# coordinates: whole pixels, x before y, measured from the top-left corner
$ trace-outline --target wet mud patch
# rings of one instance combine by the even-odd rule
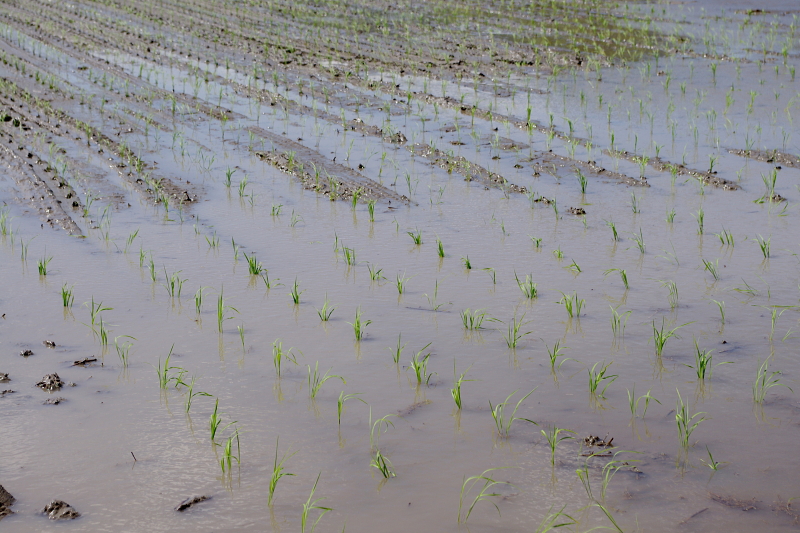
[[[739,190],[740,186],[734,182],[718,176],[716,171],[708,171],[704,172],[689,168],[682,164],[671,163],[659,157],[649,157],[638,155],[627,151],[607,149],[602,152],[618,159],[623,159],[641,165],[648,165],[659,171],[672,173],[676,175],[683,175],[692,177],[700,181],[704,184],[710,185],[725,190]]]
[[[598,164],[594,161],[583,161],[572,157],[559,155],[551,152],[540,152],[534,157],[523,159],[523,162],[531,163],[534,172],[534,176],[538,176],[542,174],[548,174],[560,179],[563,174],[559,171],[570,170],[577,172],[584,172],[597,178],[613,180],[629,186],[638,187],[651,187],[646,179],[639,179],[617,172],[606,169]]]

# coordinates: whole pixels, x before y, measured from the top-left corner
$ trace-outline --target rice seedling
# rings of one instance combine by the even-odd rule
[[[272,506],[278,482],[285,476],[294,476],[295,474],[284,471],[284,463],[299,451],[291,452],[291,446],[278,460],[279,440],[278,436],[276,440],[275,457],[274,455],[273,470],[270,479],[268,494],[268,506]]]
[[[242,325],[237,325],[237,328],[243,352],[245,351],[245,331],[244,324],[240,324]]]
[[[628,400],[632,418],[636,418],[637,416],[639,403],[644,399],[644,406],[640,418],[644,419],[651,400],[655,401],[656,403],[661,404],[659,400],[651,396],[651,390],[648,390],[646,394],[636,398],[635,393],[635,383],[632,390],[627,390]]]
[[[611,481],[616,473],[623,467],[631,467],[630,462],[639,462],[638,460],[626,459],[617,459],[618,456],[625,453],[642,453],[640,452],[633,452],[621,450],[613,453],[612,460],[603,465],[601,472],[601,500],[605,500],[606,493]]]
[[[37,268],[39,276],[46,276],[48,272],[48,266],[54,257],[50,256],[51,257],[43,257],[37,261]]]
[[[559,260],[563,259],[563,252],[560,248],[560,246],[552,252],[555,257]]]
[[[216,435],[219,430],[222,420],[221,415],[219,415],[218,410],[219,399],[217,398],[215,402],[214,410],[210,416],[209,423],[210,439],[214,443]]]
[[[298,365],[295,354],[293,352],[294,348],[290,348],[285,352],[282,347],[282,342],[280,339],[276,339],[272,344],[273,362],[278,378],[281,377],[283,362],[285,360]]]
[[[507,330],[504,335],[504,339],[510,349],[516,349],[519,342],[523,337],[532,333],[531,331],[521,332],[522,325],[523,326],[531,321],[524,321],[525,313],[517,320],[516,313],[508,323],[499,321],[507,325]]]
[[[766,396],[770,389],[777,386],[783,386],[794,392],[788,385],[780,382],[780,371],[775,371],[769,372],[769,357],[760,365],[757,371],[757,375],[752,387],[753,399],[756,404],[763,404]]]
[[[388,431],[389,427],[394,427],[394,423],[389,418],[399,416],[394,414],[390,414],[383,417],[372,422],[372,415],[371,408],[370,406],[369,415],[370,439],[370,450],[377,450],[380,435]]]
[[[428,301],[432,311],[438,311],[441,306],[446,305],[445,303],[437,303],[438,295],[438,280],[435,280],[435,288],[432,296],[430,296],[426,293],[424,295]]]
[[[698,235],[704,235],[704,210],[701,208],[699,208],[696,214],[693,215],[697,222],[698,227],[697,232]]]
[[[381,452],[380,450],[375,450],[374,456],[371,461],[370,466],[377,469],[383,476],[386,479],[397,476],[393,469],[392,464]]]
[[[585,299],[578,298],[577,293],[573,293],[573,295],[568,295],[562,292],[562,299],[557,303],[563,304],[567,313],[570,318],[579,318],[583,307],[585,306]]]
[[[373,322],[370,320],[361,320],[362,313],[361,308],[359,305],[356,310],[354,322],[353,323],[349,323],[353,328],[355,339],[357,342],[362,340],[365,333],[365,328]]]
[[[194,298],[195,305],[197,315],[201,314],[203,301],[204,297],[203,292],[211,287],[201,287],[196,291]]]
[[[212,236],[205,236],[205,238],[209,247],[210,248],[215,249],[219,247],[219,243],[220,241],[218,236],[217,236],[215,232]]]
[[[372,199],[373,200],[368,200],[367,205],[368,212],[369,214],[369,218],[370,222],[374,222],[374,217],[376,200]]]
[[[553,513],[553,506],[551,506],[534,533],[545,533],[563,527],[569,527],[578,523],[573,517],[563,512],[566,506],[563,506],[560,510]],[[562,520],[568,520],[563,523]]]
[[[402,333],[398,337],[397,346],[389,348],[392,356],[393,361],[395,364],[399,364],[402,352],[407,343],[401,345],[401,339]]]
[[[100,315],[104,311],[109,311],[114,309],[112,308],[103,306],[102,302],[95,303],[92,295],[90,302],[85,302],[83,305],[89,307],[90,315],[90,328],[94,331]]]
[[[576,173],[577,177],[580,187],[581,190],[581,194],[586,194],[586,192],[588,181],[585,175],[578,169],[576,169]]]
[[[517,393],[517,390],[513,391],[503,402],[493,405],[489,400],[490,409],[498,435],[502,438],[508,438],[513,423],[517,420],[528,422],[538,426],[538,424],[531,419],[515,416],[517,411],[520,406],[538,387],[536,387],[520,399],[516,404],[513,410],[509,415],[507,411],[511,398]]]
[[[569,435],[559,436],[561,432],[575,433],[574,431],[558,427],[554,425],[548,432],[543,429],[539,431],[544,436],[551,451],[551,465],[555,465],[555,455],[557,446],[561,441],[574,439],[575,437]]]
[[[477,504],[482,501],[487,501],[492,504],[500,516],[500,510],[496,503],[489,498],[500,497],[502,494],[491,492],[492,488],[498,485],[511,485],[510,483],[496,480],[486,474],[501,468],[491,468],[484,471],[479,475],[468,477],[465,476],[463,480],[460,494],[458,512],[458,524],[466,523],[472,512]],[[480,489],[470,505],[466,509],[464,513],[464,507],[466,503],[465,498],[468,498],[473,489],[478,483],[482,483]]]
[[[74,302],[74,292],[73,294],[74,285],[69,287],[66,283],[62,286],[61,291],[62,303],[63,307],[68,308],[72,307]]]
[[[29,239],[27,243],[20,237],[20,258],[22,262],[27,262],[28,249],[31,242],[35,237]]]
[[[578,264],[573,259],[571,264],[564,268],[570,269],[573,273],[577,274],[582,272],[582,270]]]
[[[721,322],[724,326],[725,322],[725,302],[723,301],[712,300],[711,301],[718,306],[720,312]]]
[[[150,275],[151,280],[154,284],[155,283],[157,279],[157,277],[154,260],[153,261],[152,254],[149,259],[148,267]]]
[[[159,357],[158,367],[156,368],[159,381],[159,385],[162,390],[166,390],[173,381],[176,387],[180,386],[183,382],[182,378],[186,371],[186,370],[180,367],[170,365],[170,361],[174,348],[174,344],[173,344],[163,364]]]
[[[330,369],[321,375],[318,369],[319,361],[317,361],[313,372],[309,364],[307,366],[308,372],[308,376],[307,380],[309,389],[309,398],[313,401],[326,381],[333,378],[336,378],[341,380],[343,384],[346,384],[346,380],[342,376],[329,374]]]
[[[164,268],[165,282],[164,286],[168,293],[171,298],[180,298],[183,284],[188,280],[186,279],[181,279],[179,275],[180,271],[175,272],[168,276],[167,273],[166,268]]]
[[[405,278],[405,271],[402,275],[398,273],[396,277],[396,281],[394,283],[398,291],[398,294],[403,294],[405,291],[405,286],[406,282],[412,278]]]
[[[202,396],[211,397],[211,395],[205,392],[199,391],[194,391],[194,386],[196,382],[196,376],[193,375],[190,381],[187,386],[187,389],[185,393],[186,398],[185,403],[185,412],[187,415],[190,411],[192,403],[194,398],[198,396]]]
[[[271,209],[271,216],[275,217],[280,216],[282,209],[283,205],[281,204],[272,204]]]
[[[421,232],[418,228],[415,233],[410,231],[406,233],[411,237],[411,238],[415,245],[421,245],[422,243],[422,239]]]
[[[127,341],[120,343],[118,339],[125,338],[136,340],[134,337],[126,335],[116,336],[114,340],[115,349],[119,357],[123,367],[127,367],[129,360],[129,352],[133,345],[131,342]]]
[[[297,305],[300,303],[300,297],[305,290],[301,291],[299,289],[299,284],[296,277],[295,279],[290,292],[290,296],[294,304]]]
[[[321,321],[325,322],[329,321],[332,314],[336,307],[331,305],[326,293],[325,299],[322,308],[316,309]]]
[[[723,228],[723,230],[719,233],[713,234],[718,237],[722,245],[733,246],[735,243],[734,238],[731,232]]]
[[[613,272],[618,272],[626,290],[629,289],[629,285],[626,270],[624,269],[612,268],[604,271],[604,276],[607,276]]]
[[[589,392],[594,397],[601,398],[605,398],[605,392],[610,385],[615,381],[618,375],[607,375],[607,371],[613,361],[607,364],[598,362],[594,364],[592,368],[587,371],[589,375]],[[601,365],[600,369],[596,371],[597,365]]]
[[[715,281],[719,279],[718,265],[719,259],[714,262],[705,259],[701,259],[704,266],[704,270],[708,271],[711,274]]]
[[[239,432],[238,428],[234,428],[234,430],[222,446],[223,450],[220,460],[220,465],[223,475],[227,472],[230,472],[232,465],[232,461],[235,460],[237,464],[241,464],[241,457],[239,436]],[[235,455],[233,452],[233,445],[234,439],[236,441],[237,451]]]
[[[609,306],[612,312],[611,321],[612,332],[615,338],[619,336],[624,336],[625,328],[627,322],[632,312],[633,311],[629,310],[621,314],[617,310],[615,307]]]
[[[352,248],[346,247],[342,247],[343,257],[346,265],[351,266],[356,265],[356,251]]]
[[[337,417],[338,425],[341,426],[341,418],[344,411],[345,404],[346,400],[355,399],[367,405],[368,405],[366,401],[359,397],[360,393],[356,393],[346,394],[342,391],[337,401]]]
[[[139,231],[139,229],[136,230],[127,236],[124,252],[127,254],[129,248],[138,235]]]
[[[619,533],[623,533],[623,531],[616,522],[613,516],[607,508],[594,497],[590,483],[590,479],[588,467],[588,459],[582,467],[576,470],[576,473],[584,488],[590,501],[590,505],[587,507],[596,507],[600,509],[610,521],[614,528]]]
[[[457,409],[462,409],[462,396],[461,389],[462,383],[470,381],[476,381],[471,379],[465,379],[465,377],[472,365],[469,366],[466,371],[463,372],[459,375],[457,375],[456,362],[454,358],[454,385],[451,389],[451,395],[456,405]]]
[[[429,343],[422,348],[422,349],[412,356],[411,361],[407,369],[413,371],[417,381],[418,386],[422,384],[428,385],[431,379],[435,373],[429,373],[427,370],[428,361],[431,354],[430,352],[423,355],[423,352],[433,343]]]
[[[642,229],[640,227],[639,234],[633,233],[631,234],[634,241],[641,254],[645,253],[646,248],[643,237]]]
[[[264,283],[265,287],[268,291],[275,287],[279,286],[283,286],[283,284],[279,283],[279,279],[271,280],[268,273],[268,270],[265,269],[263,273],[262,273],[260,277]]]
[[[460,313],[461,319],[465,329],[474,330],[482,329],[482,324],[486,316],[486,312],[481,309],[472,310],[468,308]]]
[[[656,357],[660,358],[667,341],[671,338],[679,339],[680,338],[676,333],[677,330],[689,324],[687,323],[665,331],[665,320],[662,316],[662,323],[659,329],[655,325],[655,321],[652,322],[653,332],[653,341],[654,341]]]
[[[714,460],[713,456],[707,445],[706,447],[708,457],[708,461],[701,458],[699,459],[703,464],[707,466],[714,471],[717,471],[719,467],[722,463]]]
[[[684,451],[689,448],[689,440],[693,431],[704,421],[709,419],[704,416],[706,412],[698,412],[691,414],[688,406],[684,402],[677,388],[678,398],[676,405],[676,412],[675,416],[678,433],[679,444]]]
[[[316,479],[308,499],[303,505],[303,509],[301,515],[301,533],[306,533],[308,527],[309,533],[313,533],[318,524],[324,516],[324,515],[333,510],[333,508],[318,505],[319,502],[326,498],[313,499],[321,473],[319,473]],[[315,512],[318,512],[317,518],[312,523],[311,514]]]
[[[631,202],[630,206],[633,213],[635,214],[640,213],[640,210],[639,201],[635,194],[636,193],[631,192]]]
[[[535,248],[540,248],[542,243],[542,238],[532,237],[534,236],[529,236]]]
[[[487,271],[490,275],[492,280],[493,285],[496,285],[496,273],[495,269],[490,267],[486,267],[481,270]]]
[[[671,280],[659,280],[662,286],[668,289],[668,301],[671,309],[675,309],[678,305],[679,299],[679,295],[677,286],[675,282]]]
[[[771,237],[764,239],[761,235],[757,235],[756,240],[765,260],[766,259],[770,258],[770,247]]]
[[[560,346],[560,340],[556,341],[552,348],[546,345],[546,347],[548,354],[551,370],[553,373],[557,372],[564,363],[569,360],[574,360],[571,358],[564,358],[562,351],[569,348]],[[560,362],[558,358],[562,358]]]
[[[704,381],[706,378],[711,379],[713,368],[723,364],[729,364],[732,362],[721,362],[716,364],[712,364],[713,355],[712,354],[713,350],[708,350],[700,349],[697,341],[695,338],[695,361],[694,365],[690,364],[685,364],[683,365],[695,370],[698,381]]]
[[[262,263],[258,261],[254,254],[249,255],[245,252],[242,252],[245,258],[248,265],[248,271],[251,276],[258,276],[262,274],[265,270]]]
[[[615,223],[614,224],[613,220],[608,220],[610,221],[605,221],[606,225],[612,230],[612,236],[614,241],[619,241],[621,240],[618,234]]]
[[[676,211],[673,207],[672,209],[668,209],[666,213],[666,221],[669,225],[670,224],[674,223],[675,215],[676,215]]]
[[[223,332],[223,327],[224,321],[229,320],[233,318],[233,316],[229,316],[229,312],[234,311],[232,312],[240,313],[237,309],[231,306],[225,305],[224,294],[224,289],[220,291],[217,300],[217,321],[219,334]]]
[[[378,281],[382,279],[386,279],[382,274],[383,269],[379,268],[375,265],[369,263],[367,264],[370,277],[371,281]]]
[[[470,260],[468,256],[465,256],[461,258],[461,260],[465,268],[465,269],[470,270],[472,269],[472,266]]]
[[[445,256],[444,247],[443,249],[443,244],[440,238],[437,237],[436,242],[437,240],[437,253],[440,258],[444,258]]]
[[[524,281],[519,278],[515,271],[515,279],[519,288],[525,297],[529,299],[533,299],[537,297],[538,293],[537,283],[532,282],[532,274],[526,275]]]

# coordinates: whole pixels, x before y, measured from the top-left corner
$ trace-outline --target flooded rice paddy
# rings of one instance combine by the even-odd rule
[[[800,164],[797,7],[794,2],[619,3],[554,1],[467,3],[89,1],[57,4],[38,0],[4,2],[0,10],[0,281],[0,486],[1,529],[10,532],[51,530],[46,510],[63,531],[495,531],[547,531],[560,524],[571,531],[796,531],[800,525],[800,460],[794,450],[800,430],[798,215]]]

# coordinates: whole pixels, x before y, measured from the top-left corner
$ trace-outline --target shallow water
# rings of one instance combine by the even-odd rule
[[[53,526],[37,513],[53,497],[68,501],[84,516],[59,527],[73,531],[252,531],[298,529],[303,504],[319,474],[315,496],[334,510],[320,521],[319,531],[390,531],[397,520],[405,527],[456,531],[462,480],[490,469],[498,496],[478,503],[468,521],[470,531],[535,529],[550,509],[571,514],[579,531],[612,524],[590,500],[575,471],[588,463],[592,493],[623,530],[796,530],[794,510],[778,506],[797,496],[800,461],[790,452],[798,434],[799,400],[786,386],[770,388],[763,405],[753,404],[752,384],[765,358],[781,383],[797,389],[797,167],[778,170],[775,191],[787,201],[756,203],[775,164],[734,156],[727,149],[765,149],[798,154],[793,124],[797,88],[789,67],[797,63],[796,48],[764,62],[743,43],[724,52],[747,61],[720,62],[714,74],[708,59],[673,55],[623,68],[565,71],[555,77],[514,74],[515,96],[493,96],[490,81],[476,90],[471,80],[435,80],[394,74],[401,89],[446,96],[525,121],[530,83],[533,120],[591,142],[592,146],[441,107],[321,75],[332,101],[267,81],[258,85],[306,108],[262,105],[214,80],[194,92],[187,59],[166,67],[129,50],[93,48],[89,56],[110,61],[109,74],[127,79],[136,94],[187,78],[185,94],[229,111],[231,119],[216,120],[184,101],[175,115],[167,98],[125,100],[78,67],[88,58],[74,54],[57,66],[41,60],[42,48],[23,40],[39,68],[58,77],[61,89],[96,97],[91,107],[61,98],[65,111],[134,149],[156,174],[192,191],[200,201],[166,210],[119,175],[84,137],[38,135],[3,123],[4,133],[44,158],[49,138],[72,158],[64,172],[85,206],[87,190],[97,197],[86,211],[70,210],[86,239],[48,227],[6,174],[0,178],[10,229],[0,247],[2,372],[9,372],[13,393],[0,397],[0,483],[16,497],[15,513],[2,521],[4,532],[43,530]],[[292,140],[411,199],[409,205],[379,199],[371,222],[366,203],[332,202],[251,153],[272,147],[247,133],[253,125]],[[408,138],[464,157],[532,193],[530,198],[440,168],[400,146],[309,114],[308,107],[386,129],[385,120]],[[602,153],[606,149],[626,150],[704,171],[710,167],[741,190],[725,190],[646,165],[647,187],[632,187],[587,171],[587,192],[582,195],[573,165],[588,160],[636,179],[640,165]],[[605,457],[586,458],[585,435],[614,437],[611,451],[627,462],[600,496]],[[160,390],[155,369],[173,349],[170,364],[186,370],[183,381],[212,396],[196,396],[186,415],[187,385]],[[390,461],[397,476],[386,480],[371,465],[370,422],[389,414],[391,423],[376,445]],[[490,410],[516,390],[507,411],[533,389],[516,414],[539,424],[516,420],[507,438],[498,436]],[[679,445],[675,414],[678,391],[692,413],[704,412],[685,453]],[[704,33],[696,6],[667,6],[666,21],[683,21],[682,34]],[[51,394],[67,400],[54,407],[34,384],[52,371],[76,385]],[[223,474],[218,460],[234,427],[239,429],[241,461]],[[277,438],[280,455],[291,449],[271,509],[267,500]],[[695,344],[714,353],[712,374],[701,384],[693,371]],[[588,371],[609,363],[610,382],[603,396],[589,393]],[[111,344],[104,348],[88,311],[91,299],[111,308],[100,313]],[[272,359],[275,341],[298,355],[277,378]],[[463,410],[456,410],[451,395],[453,365],[465,373]],[[309,398],[308,368],[334,373],[313,401]],[[543,432],[555,426],[573,431],[557,448],[554,465]],[[627,390],[653,396],[645,416],[631,416]],[[486,311],[482,330],[466,331],[459,315],[466,308]],[[553,155],[565,157],[565,167],[535,175],[531,164]],[[418,384],[409,364],[429,352],[429,383]],[[680,327],[657,357],[652,335],[664,320],[665,329]],[[267,267],[272,288],[248,272],[245,252]],[[217,398],[225,429],[212,444],[208,425]],[[570,319],[561,300],[566,293],[586,300],[580,316]],[[193,493],[213,496],[184,514],[172,509]],[[630,313],[623,336],[611,332],[612,308]],[[364,339],[355,343],[352,322],[358,309],[369,322]],[[165,277],[177,272],[184,283],[180,297],[169,297]],[[503,340],[513,319],[523,322],[516,350]],[[514,277],[537,282],[538,297],[525,299]],[[547,353],[559,341],[564,365],[552,372]],[[248,75],[216,67],[215,74],[247,86]],[[6,64],[2,75],[47,93]],[[64,310],[59,291],[74,286],[75,305]],[[133,342],[126,367],[112,344]],[[336,308],[327,324],[317,314],[327,298]],[[338,392],[359,395],[349,400],[338,424]],[[219,333],[216,306],[220,294],[228,307]],[[743,16],[724,6],[730,33]],[[678,304],[671,306],[664,280],[678,286]],[[20,37],[3,32],[3,49],[16,49]],[[37,273],[37,259],[52,257],[46,277]],[[770,238],[770,258],[763,257],[756,237]],[[779,36],[788,35],[792,18],[781,14]],[[154,72],[152,84],[138,77],[140,63]],[[735,245],[723,245],[714,233],[730,231]],[[288,295],[295,280],[302,292],[297,306]],[[99,362],[83,369],[71,362],[91,356]],[[199,315],[192,296],[207,286]],[[343,248],[354,249],[356,264],[347,266]],[[703,266],[703,259],[718,265],[718,280]],[[391,357],[399,338],[404,348],[398,364]],[[149,127],[136,114],[150,115],[162,128]],[[369,70],[369,80],[391,79],[390,74]],[[500,137],[527,148],[503,150]],[[423,244],[415,245],[408,233],[420,230]],[[371,280],[369,268],[382,269],[383,279]],[[111,96],[101,117],[96,101]],[[532,198],[556,198],[556,209]],[[407,278],[405,292],[398,294],[397,277]],[[733,101],[726,111],[726,93],[733,84]],[[570,207],[586,209],[585,217],[568,213]],[[709,450],[720,468],[707,468]],[[226,169],[236,169],[227,188]],[[617,271],[626,270],[628,290]]]

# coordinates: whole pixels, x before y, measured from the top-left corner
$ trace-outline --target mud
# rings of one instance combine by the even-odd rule
[[[41,512],[46,515],[51,520],[70,520],[75,519],[81,516],[79,512],[67,503],[61,500],[53,500],[43,508]]]
[[[40,382],[36,383],[36,386],[47,392],[53,392],[61,389],[65,384],[63,380],[56,373],[45,375]]]
[[[183,512],[194,506],[199,503],[211,499],[211,496],[201,495],[188,497],[175,507],[175,511]]]

